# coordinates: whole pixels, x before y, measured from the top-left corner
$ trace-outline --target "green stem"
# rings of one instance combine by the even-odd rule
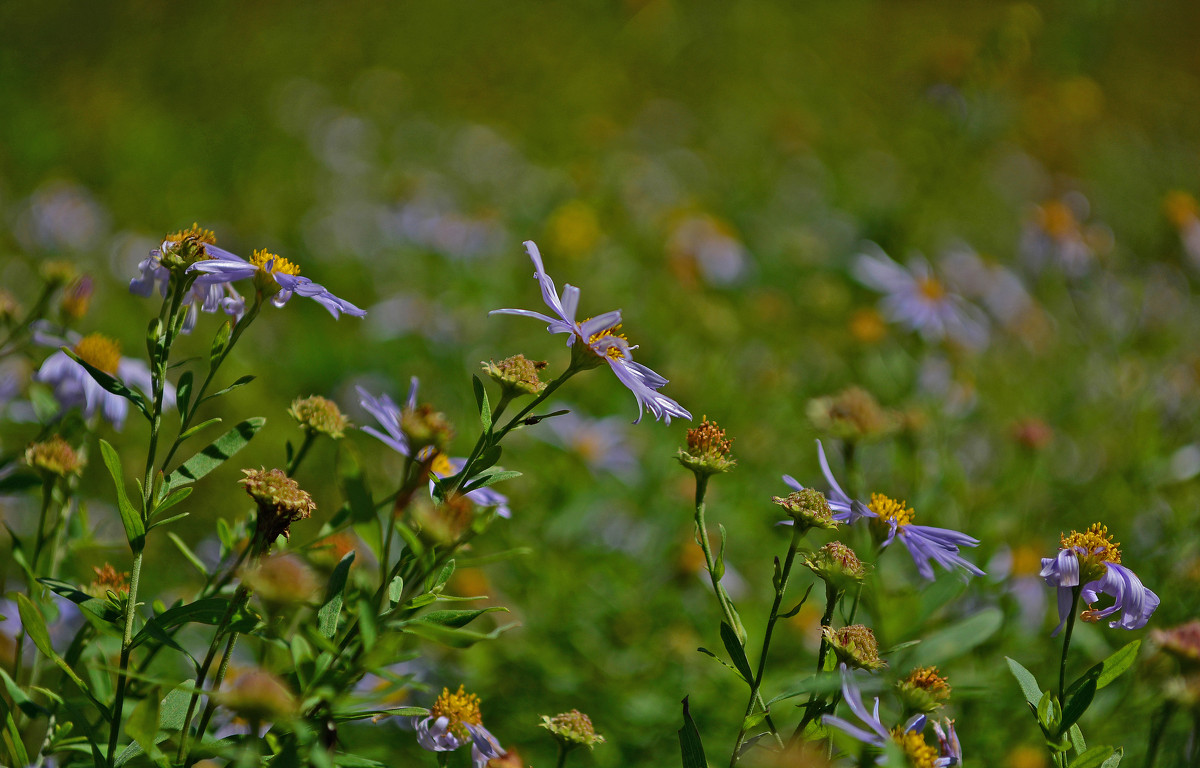
[[[306,429],[304,432],[304,439],[300,446],[292,457],[292,459],[285,468],[285,474],[289,477],[293,477],[298,469],[300,464],[305,457],[314,442],[316,438],[316,433]]]
[[[0,359],[16,351],[17,347],[8,348],[10,344],[18,340],[44,312],[55,287],[53,283],[46,283],[43,287],[42,291],[33,306],[19,324],[12,329],[0,345]]]
[[[556,768],[562,768],[565,764],[566,758],[568,751],[565,745],[561,740],[556,743],[558,747],[556,763]]]
[[[831,625],[834,612],[844,593],[826,582],[826,606],[820,622],[822,634],[817,657],[816,672],[819,674],[823,672],[830,645],[825,632]],[[805,711],[801,721],[797,726],[789,740],[789,747],[793,745],[799,740],[809,723],[813,721],[824,705],[824,700],[818,700],[816,694],[810,694],[809,700],[805,705]]]
[[[753,713],[756,703],[761,701],[760,690],[773,632],[778,616],[800,540],[805,534],[805,528],[797,522],[793,524],[792,538],[780,575],[765,631],[759,660],[746,709],[731,758],[730,767],[736,766],[746,735],[745,720]]]
[[[122,711],[126,690],[129,659],[132,648],[133,630],[143,557],[143,552],[139,549],[134,553],[125,614],[125,621],[118,675],[112,714],[107,755],[108,765],[113,765],[120,728],[123,719]]]
[[[189,702],[180,736],[180,742],[177,753],[177,762],[182,763],[188,754],[191,721],[209,671],[220,646],[220,640],[233,615],[249,595],[249,591],[243,586],[239,586],[218,625],[204,659],[197,671],[197,678]]]
[[[234,631],[230,636],[221,659],[206,705],[197,728],[196,737],[197,744],[202,742],[217,705],[214,695],[219,691],[227,673],[233,651],[240,634]],[[191,763],[190,754],[185,756],[184,766]]]
[[[1072,590],[1072,601],[1065,632],[1060,663],[1059,686],[1058,696],[1060,705],[1065,705],[1067,655],[1073,632],[1073,628],[1075,624],[1078,605],[1083,586],[1074,586]]]
[[[1157,758],[1158,751],[1160,746],[1161,738],[1175,711],[1177,705],[1173,702],[1167,701],[1161,706],[1150,731],[1145,764],[1145,768],[1153,768]]]

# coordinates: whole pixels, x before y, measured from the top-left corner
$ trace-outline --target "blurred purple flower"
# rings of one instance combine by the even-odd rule
[[[279,286],[272,298],[272,303],[277,307],[283,307],[294,294],[311,298],[326,308],[335,319],[342,313],[358,317],[365,316],[366,312],[347,301],[337,297],[321,285],[299,275],[299,267],[286,259],[263,250],[256,250],[249,261],[210,244],[207,249],[215,258],[195,263],[188,269],[216,276],[216,282],[225,283],[260,276],[264,280],[271,279]]]
[[[546,274],[538,248],[531,240],[523,243],[535,267],[535,278],[539,281],[544,302],[554,312],[554,316],[524,309],[496,309],[488,314],[510,314],[531,317],[547,323],[547,332],[568,334],[567,345],[573,347],[573,361],[587,361],[582,365],[591,366],[607,363],[620,382],[633,393],[638,404],[639,414],[634,423],[640,422],[644,408],[668,424],[673,416],[691,419],[691,414],[675,401],[657,392],[669,382],[647,367],[633,361],[631,353],[635,347],[619,331],[621,320],[621,310],[614,310],[580,322],[576,320],[580,291],[575,286],[565,285],[561,299],[552,279]]]
[[[356,388],[360,398],[360,405],[382,426],[383,432],[371,426],[361,427],[362,431],[375,437],[405,457],[421,459],[427,459],[434,449],[426,446],[415,458],[412,454],[410,443],[401,426],[403,411],[386,393],[376,397],[360,386]],[[507,497],[490,486],[473,490],[466,494],[467,498],[481,507],[495,507],[498,515],[505,518],[512,518]],[[458,473],[465,465],[465,459],[442,456],[436,456],[431,466],[431,474],[440,479]],[[417,377],[411,377],[405,409],[414,409],[417,403],[416,399],[419,383]],[[432,480],[430,486],[432,492]]]
[[[911,259],[907,269],[895,262],[875,244],[869,242],[866,253],[858,254],[854,264],[854,276],[866,286],[885,294],[881,302],[881,309],[887,318],[921,334],[928,341],[938,341],[947,338],[977,350],[987,345],[988,337],[987,320],[979,309],[948,289],[933,273],[928,263],[918,255]]]
[[[625,432],[627,425],[620,417],[597,419],[581,416],[573,409],[567,413],[544,422],[544,428],[532,434],[579,455],[593,473],[604,470],[623,478],[631,477],[637,473],[638,464],[635,456],[627,444]]]

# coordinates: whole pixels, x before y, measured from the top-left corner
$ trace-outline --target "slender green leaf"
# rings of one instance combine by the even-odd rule
[[[102,438],[99,442],[103,460],[113,480],[117,495],[118,507],[131,549],[136,553],[144,548],[146,528],[144,520],[141,514],[133,505],[128,496],[125,488],[123,470],[119,456],[114,448]]]
[[[173,533],[168,532],[168,537],[187,561],[204,576],[208,576],[208,569],[195,553],[194,553],[180,537]]]
[[[1077,723],[1071,726],[1068,733],[1073,748],[1077,754],[1081,754],[1087,750],[1087,746],[1083,736],[1082,732]]]
[[[467,610],[443,610],[430,612],[420,618],[424,621],[450,627],[464,627],[482,614],[494,612],[508,612],[508,609],[501,606],[494,606],[486,608]]]
[[[265,423],[265,419],[261,417],[254,417],[241,422],[186,461],[166,478],[166,487],[171,490],[191,483],[207,475],[247,445]]]
[[[196,403],[196,407],[203,403],[216,399],[237,389],[250,383],[257,377],[253,375],[245,375],[240,377],[227,387],[207,395]]]
[[[1113,747],[1109,746],[1098,745],[1087,750],[1076,757],[1073,761],[1069,763],[1069,768],[1100,768],[1112,755],[1114,751]]]
[[[1110,757],[1102,764],[1101,768],[1117,768],[1119,765],[1124,754],[1122,747],[1118,747]]]
[[[1089,679],[1094,679],[1097,691],[1110,684],[1133,665],[1136,660],[1142,640],[1136,639],[1126,644],[1101,662],[1090,668],[1068,688],[1068,693],[1076,689]]]
[[[23,742],[22,736],[14,718],[12,710],[7,710],[5,714],[5,728],[3,734],[4,742],[9,752],[16,760],[17,765],[25,766],[30,765],[28,754]]]
[[[50,714],[49,710],[34,702],[3,668],[0,668],[0,680],[11,701],[16,704],[27,717],[32,718]]]
[[[496,628],[490,632],[484,633],[461,628],[449,627],[424,621],[423,619],[416,619],[403,626],[402,631],[454,648],[465,648],[484,640],[492,640],[497,638],[505,631],[519,625],[511,624]]]
[[[514,470],[504,470],[497,468],[490,468],[478,474],[472,482],[463,489],[462,493],[468,493],[472,491],[492,485],[499,482],[519,477],[524,473]]]
[[[712,658],[724,666],[740,679],[744,681],[744,676],[738,669],[728,662],[727,662],[716,654],[708,649],[703,647],[698,647],[696,650]]]
[[[188,370],[181,374],[176,385],[176,400],[181,420],[186,419],[190,402],[193,387],[194,379],[192,371]]]
[[[177,439],[180,443],[184,441],[210,426],[220,423],[224,420],[219,417],[214,417],[191,427],[179,435]]]
[[[132,647],[136,647],[151,637],[161,638],[173,628],[190,623],[197,623],[215,626],[221,622],[229,608],[230,599],[225,597],[210,597],[191,603],[177,605],[151,619],[133,638]],[[260,620],[257,614],[244,606],[232,616],[229,623],[229,631],[244,632],[253,628]]]
[[[152,418],[146,399],[142,394],[127,387],[123,382],[106,372],[96,368],[81,358],[69,347],[61,347],[60,349],[82,366],[102,388],[111,393],[129,400],[148,420]]]
[[[232,334],[232,324],[230,320],[226,320],[220,327],[215,335],[210,348],[210,370],[215,370],[219,364],[229,344]]]
[[[186,499],[195,490],[191,487],[184,487],[175,490],[167,495],[154,509],[150,515],[151,519],[159,515],[165,511]]]
[[[734,665],[738,670],[748,685],[753,685],[753,674],[744,649],[734,629],[725,622],[721,622],[720,631],[721,638],[728,653]]]
[[[79,605],[81,609],[86,611],[104,621],[111,623],[117,623],[121,617],[120,611],[106,601],[95,597],[78,589],[76,585],[56,579],[42,578],[37,580],[56,593]]]
[[[147,530],[152,530],[159,527],[167,525],[171,523],[189,516],[190,512],[184,512],[169,517],[157,520],[151,524]]]
[[[23,594],[17,593],[18,610],[24,630],[42,655],[54,662],[64,673],[92,702],[107,721],[110,717],[107,707],[93,696],[89,687],[62,658],[53,649],[44,619],[39,609]]]
[[[480,378],[476,375],[472,375],[473,388],[483,431],[488,434],[492,428],[492,413],[484,385]]]
[[[336,633],[344,598],[344,593],[349,571],[356,554],[351,550],[339,562],[332,573],[328,583],[324,602],[318,611],[318,619],[319,631],[323,637],[332,638]]]
[[[1090,705],[1096,693],[1097,685],[1095,680],[1088,679],[1074,695],[1069,698],[1063,709],[1062,720],[1058,726],[1057,733],[1061,735],[1067,731],[1071,725],[1075,724]]]
[[[396,576],[389,585],[388,591],[388,595],[390,603],[394,604],[398,602],[403,593],[404,581],[402,577]]]
[[[1036,708],[1042,698],[1043,694],[1034,676],[1024,667],[1020,663],[1009,657],[1005,657],[1011,672],[1017,681],[1027,702]]]
[[[683,768],[708,768],[699,732],[690,714],[688,699],[686,695],[682,701],[683,711],[683,726],[679,729],[678,734],[680,744]]]

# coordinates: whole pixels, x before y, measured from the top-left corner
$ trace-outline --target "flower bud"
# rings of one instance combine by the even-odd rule
[[[349,420],[332,400],[320,396],[314,395],[307,398],[298,398],[291,403],[288,413],[306,433],[327,435],[335,440],[342,438],[350,424]]]
[[[724,430],[705,416],[699,426],[687,431],[687,450],[680,449],[676,457],[683,466],[695,473],[698,477],[727,472],[737,464],[730,454],[732,438],[727,438]]]
[[[78,474],[82,469],[85,463],[74,449],[60,435],[55,435],[47,440],[31,444],[25,451],[25,460],[28,465],[38,471],[52,476],[63,477],[73,474]]]
[[[849,667],[876,671],[887,666],[887,662],[879,657],[877,642],[872,630],[864,625],[856,624],[837,629],[830,627],[823,627],[822,633],[839,660]]]
[[[794,522],[798,526],[804,531],[814,528],[830,530],[838,528],[839,524],[833,517],[833,512],[823,494],[813,489],[805,489],[791,493],[786,497],[772,497],[772,501],[783,508]]]
[[[896,682],[897,694],[905,709],[906,714],[922,713],[929,714],[940,708],[950,697],[951,689],[946,680],[938,674],[936,667],[919,667],[912,670],[907,677]]]
[[[500,385],[504,394],[510,398],[525,395],[535,395],[545,389],[546,384],[540,381],[538,373],[547,366],[546,362],[529,360],[520,353],[498,362],[494,361],[481,364],[485,373]]]
[[[591,749],[597,744],[606,742],[604,737],[595,732],[592,722],[587,715],[577,710],[572,710],[552,717],[543,715],[541,726],[549,730],[562,745],[567,748],[584,745]]]
[[[282,534],[285,538],[290,537],[290,526],[293,522],[309,518],[316,507],[310,495],[299,488],[298,483],[279,469],[265,470],[244,469],[245,478],[239,481],[257,504],[256,537],[263,552]]]

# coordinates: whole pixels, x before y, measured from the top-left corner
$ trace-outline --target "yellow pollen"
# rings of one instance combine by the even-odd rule
[[[898,726],[891,731],[892,738],[901,748],[908,759],[909,765],[915,768],[933,768],[939,756],[938,750],[926,743],[922,734],[917,731],[904,731],[902,726]]]
[[[194,223],[191,228],[169,234],[164,238],[167,242],[176,243],[182,242],[184,239],[191,238],[201,243],[208,244],[215,244],[216,238],[213,231],[200,228],[197,223]]]
[[[300,268],[289,260],[264,250],[260,249],[254,251],[249,261],[261,270],[273,273],[282,273],[292,275],[300,275]]]
[[[443,453],[438,453],[434,457],[430,466],[431,471],[438,475],[447,476],[454,473],[454,469],[448,457]]]
[[[445,716],[449,722],[448,728],[457,736],[464,741],[470,739],[470,733],[464,724],[481,725],[481,718],[478,695],[466,694],[461,684],[458,691],[452,695],[446,687],[430,709],[430,715],[435,719]]]
[[[895,521],[898,527],[902,527],[912,522],[915,512],[902,501],[898,501],[879,493],[873,493],[868,508],[877,515],[881,522]]]
[[[917,280],[918,291],[923,298],[931,302],[936,302],[941,300],[946,296],[946,291],[941,282],[934,278],[930,277],[924,277]]]
[[[76,345],[74,349],[75,354],[90,365],[111,375],[116,374],[120,359],[120,345],[114,340],[97,332],[82,338]]]
[[[1086,555],[1097,557],[1100,561],[1116,563],[1121,563],[1121,555],[1118,542],[1113,541],[1109,535],[1106,526],[1099,523],[1095,523],[1082,533],[1073,531],[1068,535],[1061,536],[1061,549],[1081,548]]]
[[[588,347],[594,349],[594,345],[602,339],[609,337],[622,339],[628,346],[628,340],[626,336],[619,332],[621,328],[621,324],[617,324],[611,328],[600,331],[590,336],[587,341]],[[613,359],[624,359],[625,355],[623,350],[620,345],[613,345],[606,350],[606,355]],[[580,324],[586,324],[589,319]]]

